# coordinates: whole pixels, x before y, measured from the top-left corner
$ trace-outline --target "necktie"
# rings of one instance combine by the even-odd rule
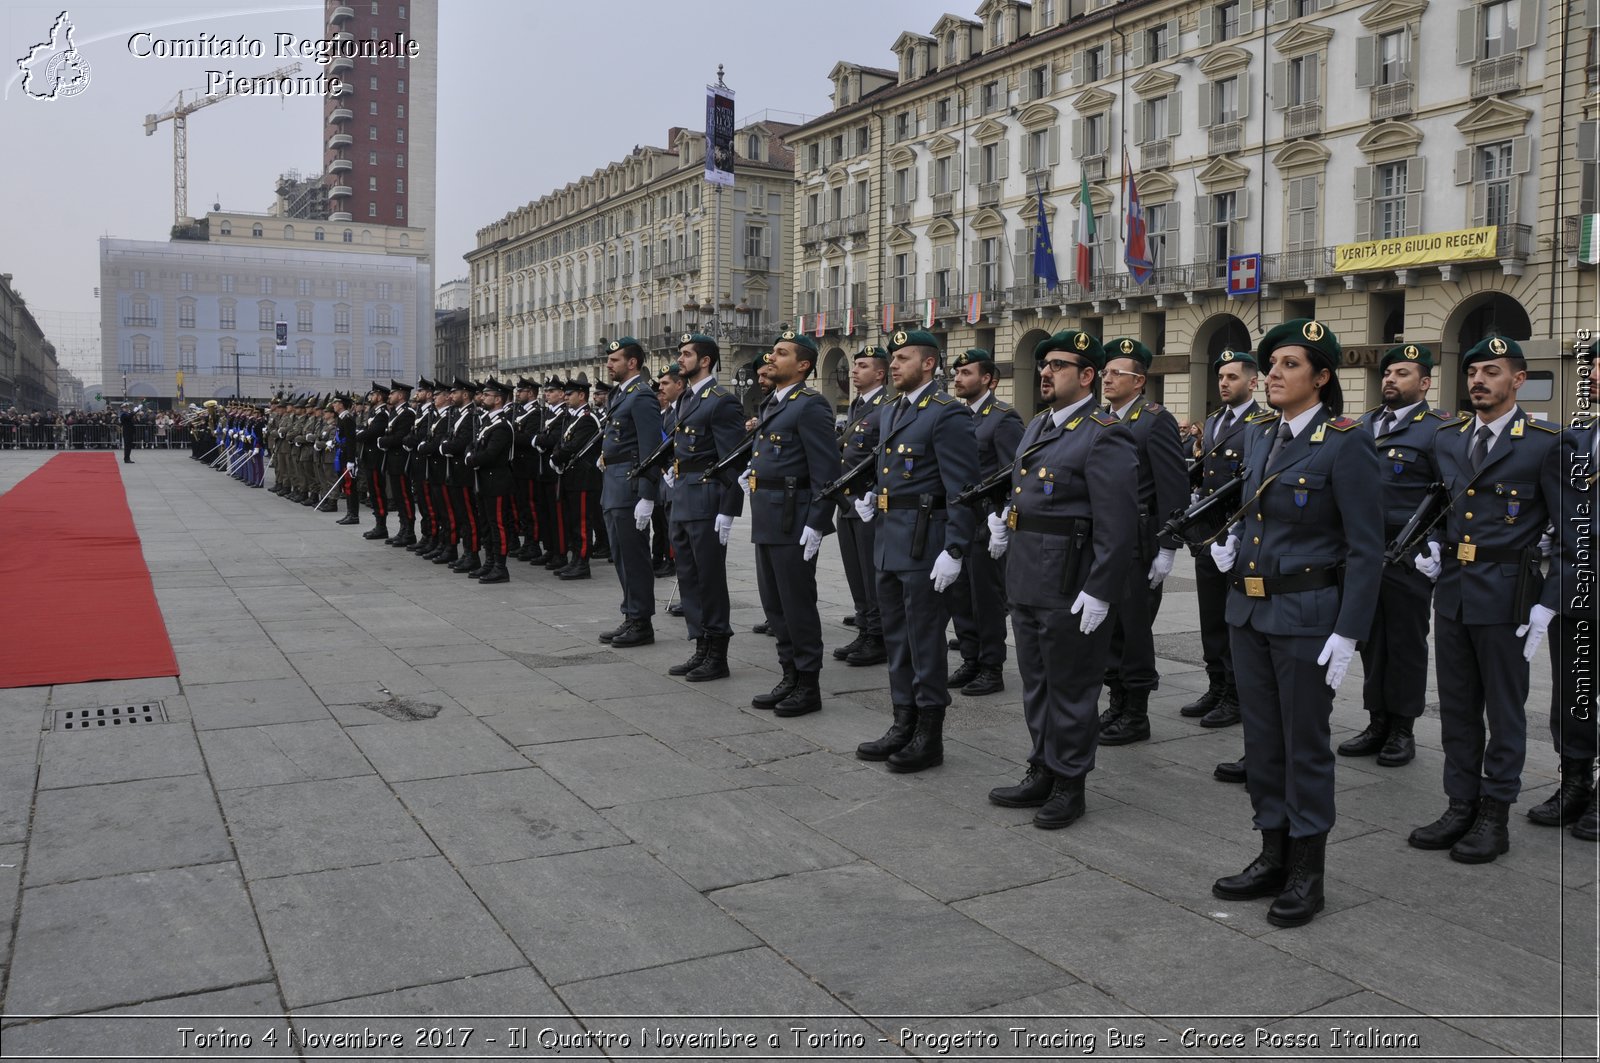
[[[864,405],[864,399],[858,396],[853,401],[850,408],[850,416],[852,420],[854,419]]]
[[[1219,419],[1215,432],[1213,441],[1219,440],[1224,437],[1231,428],[1234,420],[1234,412],[1230,407],[1222,415]]]
[[[901,396],[895,400],[894,414],[892,420],[892,425],[897,425],[903,415],[910,406],[905,396]]]
[[[1493,436],[1493,432],[1489,426],[1483,425],[1478,430],[1470,460],[1475,473],[1481,468],[1486,459]]]
[[[1267,460],[1267,467],[1270,468],[1278,453],[1293,437],[1293,433],[1289,423],[1281,423]]]
[[[1375,434],[1378,438],[1388,435],[1393,429],[1395,422],[1395,416],[1393,411],[1386,409],[1376,423]]]

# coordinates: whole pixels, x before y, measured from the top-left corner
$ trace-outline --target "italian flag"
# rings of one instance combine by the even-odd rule
[[[1095,225],[1092,210],[1090,190],[1086,169],[1081,174],[1079,213],[1077,230],[1076,263],[1075,273],[1077,282],[1083,286],[1089,286],[1092,263],[1091,249],[1094,241]]]
[[[1586,264],[1600,264],[1600,215],[1590,214],[1581,216],[1578,255],[1579,261]]]

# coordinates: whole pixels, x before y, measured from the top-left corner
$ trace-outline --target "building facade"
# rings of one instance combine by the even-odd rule
[[[22,295],[13,285],[13,274],[0,274],[0,409],[13,408],[26,412],[57,409],[58,404],[58,363],[55,346],[48,340]]]
[[[759,118],[735,132],[734,184],[724,189],[705,182],[704,132],[677,128],[669,131],[667,148],[640,147],[621,160],[513,212],[477,233],[477,247],[467,254],[471,287],[472,373],[596,375],[604,361],[601,340],[630,334],[646,344],[658,371],[683,331],[713,332],[723,348],[725,377],[769,348],[774,328],[790,303],[786,236],[793,209],[793,157],[785,141],[792,124]]]
[[[1008,379],[1001,387],[1027,413],[1038,403],[1032,347],[1061,327],[1139,338],[1158,354],[1149,388],[1182,418],[1197,417],[1216,401],[1208,364],[1225,346],[1244,350],[1280,319],[1314,315],[1334,328],[1349,353],[1341,377],[1351,409],[1376,400],[1377,354],[1400,338],[1434,347],[1443,357],[1434,402],[1452,408],[1461,401],[1456,357],[1491,330],[1521,340],[1533,363],[1524,403],[1551,416],[1576,386],[1569,351],[1579,329],[1595,327],[1596,272],[1577,257],[1579,216],[1596,212],[1596,3],[1577,0],[1033,0],[985,0],[971,19],[946,14],[927,33],[908,31],[892,44],[893,66],[835,65],[832,112],[789,133],[797,171],[791,266],[797,285],[791,313],[823,343],[823,387],[842,402],[850,353],[892,328],[930,323],[951,351],[976,346],[994,350]],[[1137,284],[1124,261],[1130,172],[1135,178],[1151,273]],[[1034,249],[1042,210],[1062,284],[1052,289],[1034,277]],[[1081,190],[1088,189],[1088,274],[1076,277]]]
[[[144,241],[101,239],[101,361],[105,393],[168,402],[240,396],[261,399],[280,391],[325,392],[364,388],[371,379],[409,378],[431,361],[433,345],[432,275],[426,258],[427,233],[418,229],[354,225],[215,211],[204,221],[209,240]],[[278,351],[278,325],[284,325],[285,350]]]
[[[470,311],[465,307],[450,309],[436,308],[434,313],[435,325],[435,345],[431,376],[434,380],[448,382],[458,378],[467,379],[470,373]]]
[[[436,288],[434,304],[435,310],[447,310],[466,309],[470,306],[471,296],[471,284],[466,278],[458,278],[441,284]]]

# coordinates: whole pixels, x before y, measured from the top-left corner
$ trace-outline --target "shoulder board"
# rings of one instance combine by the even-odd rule
[[[955,403],[955,400],[947,394],[939,391],[935,391],[930,393],[926,398],[938,404],[947,406]]]
[[[884,392],[881,390],[871,401],[870,405],[875,406],[881,405],[884,400]]]
[[[1002,400],[994,399],[991,404],[991,408],[1001,413],[1010,412],[1015,408],[1012,405]]]
[[[1447,428],[1455,428],[1460,432],[1465,432],[1471,422],[1470,416],[1463,414],[1456,418],[1439,426],[1438,430],[1442,431]]]
[[[791,400],[802,397],[818,396],[820,393],[806,385],[801,385],[794,390],[789,397]]]
[[[1116,425],[1120,423],[1119,419],[1114,415],[1098,411],[1089,414],[1091,419],[1103,426],[1108,427]]]
[[[720,398],[725,397],[729,397],[731,393],[729,392],[718,383],[709,390],[706,394]]]
[[[1245,418],[1245,422],[1251,424],[1262,424],[1270,422],[1278,418],[1279,415],[1277,411],[1268,409],[1249,415]]]
[[[1437,408],[1432,408],[1425,412],[1423,416],[1432,416],[1445,423],[1452,423],[1460,416]]]
[[[1151,402],[1147,402],[1144,407],[1147,412],[1154,413],[1159,413],[1163,412],[1163,406],[1158,403]]]
[[[1357,426],[1359,422],[1353,419],[1342,416],[1329,419],[1326,423],[1330,427],[1338,431],[1345,432]]]
[[[1552,434],[1559,434],[1561,430],[1559,426],[1550,423],[1545,421],[1532,418],[1528,418],[1526,424],[1530,427]]]

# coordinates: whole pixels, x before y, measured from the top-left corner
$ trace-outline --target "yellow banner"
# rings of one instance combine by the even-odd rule
[[[1497,227],[1487,226],[1471,229],[1409,236],[1400,238],[1336,245],[1335,250],[1335,272],[1398,269],[1443,262],[1470,260],[1495,257]]]

